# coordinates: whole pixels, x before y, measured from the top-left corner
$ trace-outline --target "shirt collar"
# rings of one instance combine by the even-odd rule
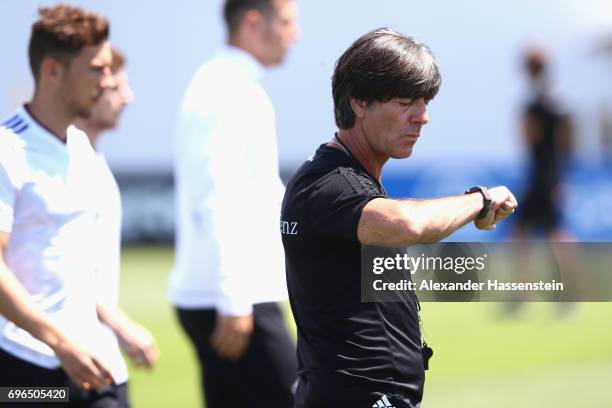
[[[67,140],[65,144],[45,126],[38,121],[29,111],[25,104],[19,109],[18,113],[25,121],[29,126],[31,134],[37,135],[35,141],[39,143],[43,143],[61,151],[66,152],[70,131],[67,131]]]
[[[234,62],[243,68],[254,81],[259,81],[263,75],[264,67],[255,57],[242,49],[231,45],[226,45],[220,50],[220,54],[224,57]]]

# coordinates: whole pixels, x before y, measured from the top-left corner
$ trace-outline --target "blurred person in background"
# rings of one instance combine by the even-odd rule
[[[73,124],[86,133],[96,152],[96,160],[92,163],[99,168],[91,182],[97,186],[96,192],[98,196],[96,200],[100,206],[96,219],[98,227],[98,245],[95,252],[97,268],[95,286],[99,293],[97,307],[98,315],[103,323],[108,342],[120,346],[136,367],[152,368],[158,357],[158,352],[152,335],[143,327],[131,320],[118,306],[119,299],[121,232],[121,200],[119,188],[105,158],[96,148],[102,132],[116,128],[120,117],[125,107],[133,101],[134,95],[129,83],[123,54],[113,48],[111,70],[114,80],[114,86],[105,89],[93,107],[89,116],[78,116]],[[112,362],[127,375],[125,364],[122,359]]]
[[[224,16],[228,34],[227,44],[197,70],[185,94],[180,111],[177,136],[176,177],[178,217],[177,253],[169,284],[169,294],[182,326],[196,349],[201,368],[202,385],[207,408],[250,407],[292,407],[291,387],[296,378],[295,349],[277,302],[287,300],[284,266],[279,227],[279,216],[284,187],[279,177],[274,108],[260,81],[265,69],[282,63],[290,46],[298,36],[296,4],[290,0],[227,0],[224,5]]]
[[[40,18],[33,24],[28,53],[35,84],[33,99],[1,124],[0,132],[0,318],[0,385],[26,387],[68,387],[71,406],[128,407],[125,382],[128,373],[112,363],[120,360],[119,349],[107,340],[97,314],[95,277],[97,249],[100,245],[96,220],[99,211],[95,178],[95,154],[86,135],[72,125],[78,116],[88,117],[106,90],[115,86],[111,70],[112,54],[109,42],[109,22],[103,17],[76,7],[60,5],[39,10]]]
[[[551,241],[568,241],[573,240],[572,234],[561,226],[560,214],[563,195],[562,175],[565,166],[572,152],[572,129],[570,117],[562,108],[559,98],[555,95],[549,75],[549,58],[542,48],[530,48],[526,53],[524,59],[524,67],[529,80],[530,97],[526,104],[521,117],[521,131],[523,140],[528,149],[529,161],[529,183],[520,208],[517,213],[516,234],[517,239],[526,239],[536,234],[543,235]]]
[[[564,108],[554,88],[550,74],[551,64],[549,55],[542,47],[531,46],[524,52],[523,67],[528,78],[529,95],[521,114],[520,123],[521,136],[528,152],[528,165],[527,186],[517,213],[517,218],[514,233],[514,239],[523,245],[516,246],[517,253],[514,257],[516,265],[514,269],[519,280],[527,281],[543,274],[562,282],[573,291],[578,292],[579,282],[574,271],[572,260],[576,255],[576,248],[558,243],[576,241],[572,233],[563,226],[562,213],[564,194],[563,174],[572,154],[573,140],[571,117]],[[526,299],[517,292],[511,302],[503,305],[502,312],[512,315],[520,311]],[[573,309],[573,303],[561,302],[558,309],[562,315]],[[544,265],[534,268],[529,264],[537,257],[546,257],[548,262]],[[534,246],[533,241],[548,241],[544,246]],[[555,299],[548,300],[569,300],[564,298]]]

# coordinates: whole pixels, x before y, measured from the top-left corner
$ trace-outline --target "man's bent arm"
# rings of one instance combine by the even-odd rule
[[[4,252],[9,240],[10,235],[5,232],[0,232],[0,313],[8,319],[54,350],[64,369],[82,388],[100,388],[113,382],[112,376],[105,367],[94,358],[76,346],[57,329],[34,304],[29,293],[10,271],[4,261]]]
[[[479,192],[475,193],[425,200],[397,200],[378,198],[369,202],[362,211],[358,227],[358,238],[362,244],[369,244],[399,246],[407,246],[415,244],[438,242],[451,234],[469,222],[475,219],[483,207],[483,197]],[[493,200],[489,214],[489,222],[477,224],[477,228],[486,229],[493,223],[508,216],[516,206],[516,200],[504,186],[489,190]],[[503,204],[503,208],[507,207],[508,214],[502,217],[490,217]]]
[[[52,348],[58,345],[61,340],[61,335],[58,331],[45,317],[35,306],[30,300],[30,295],[21,284],[9,270],[5,263],[3,254],[9,239],[9,234],[0,231],[0,313],[39,340],[50,346]]]

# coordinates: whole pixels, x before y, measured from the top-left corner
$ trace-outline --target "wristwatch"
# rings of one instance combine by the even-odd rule
[[[482,219],[486,217],[491,207],[492,200],[490,195],[486,187],[482,186],[474,186],[464,192],[467,194],[478,192],[482,193],[483,199],[483,207],[476,217],[477,220]]]

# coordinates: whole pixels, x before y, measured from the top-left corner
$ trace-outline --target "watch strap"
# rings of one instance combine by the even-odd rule
[[[492,200],[487,188],[483,186],[475,186],[465,191],[465,194],[469,194],[477,192],[481,193],[483,197],[483,206],[481,210],[478,214],[476,219],[482,219],[486,217],[489,212],[491,208]]]

